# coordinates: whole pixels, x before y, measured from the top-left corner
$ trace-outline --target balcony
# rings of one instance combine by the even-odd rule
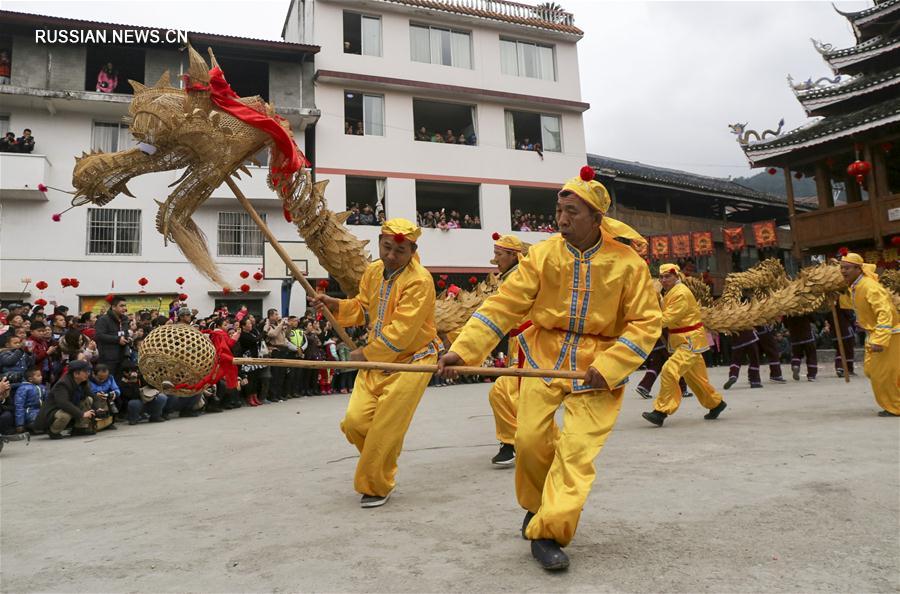
[[[874,228],[872,216],[872,208],[868,200],[801,214],[792,217],[792,228],[796,242],[802,249],[834,245],[859,241],[871,241],[874,233]]]
[[[46,181],[50,164],[46,156],[41,154],[0,153],[0,199],[47,201],[48,199],[44,193],[38,190],[38,185]]]

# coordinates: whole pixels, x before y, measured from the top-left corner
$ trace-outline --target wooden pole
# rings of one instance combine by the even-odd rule
[[[316,292],[303,274],[280,244],[266,224],[231,178],[224,180],[245,210],[251,217],[279,256],[291,272],[293,277],[302,285],[308,295],[314,295]],[[327,320],[331,323],[333,328],[340,338],[353,350],[358,347],[342,327],[337,322],[330,310],[324,307],[323,312]]]
[[[844,378],[846,383],[850,383],[850,373],[846,354],[841,333],[837,311],[837,305],[839,301],[837,297],[831,306],[834,324],[834,331],[838,345],[838,350],[842,359],[842,365],[844,372]]]
[[[399,372],[436,373],[438,365],[392,363],[363,361],[322,361],[287,359],[250,358],[235,358],[232,362],[236,365],[262,365],[295,368],[318,369],[363,369]],[[505,376],[572,379],[579,380],[584,378],[586,373],[579,371],[520,368],[498,368],[466,366],[455,366],[451,368],[462,375],[479,375],[495,377]]]

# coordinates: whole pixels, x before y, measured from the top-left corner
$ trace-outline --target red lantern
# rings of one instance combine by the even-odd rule
[[[251,288],[250,287],[248,284],[243,284],[240,286],[240,290],[245,293],[249,292]]]
[[[177,285],[181,286],[182,285],[185,283],[185,279],[183,277],[179,276],[180,277],[177,277],[175,281]]]
[[[41,183],[39,183],[37,187],[40,192],[45,193],[47,192],[48,188],[45,184]]]
[[[258,271],[253,274],[253,277],[256,282],[260,282],[264,277],[264,275],[260,272]]]
[[[136,282],[142,287],[146,286],[149,282],[149,281],[146,277],[142,277]]]
[[[492,235],[492,239],[495,241],[499,240],[501,236],[498,232],[494,232]]]
[[[188,295],[184,293],[182,293],[178,295],[178,299],[183,302],[188,300]]]
[[[896,236],[892,237],[891,242],[892,246],[895,246],[900,247],[900,234]]]
[[[77,288],[80,284],[79,280],[76,278],[70,278],[69,281],[69,285],[74,288]]]
[[[60,278],[60,283],[63,288],[69,287],[70,285],[70,280],[67,278]]]
[[[799,171],[794,173],[794,177],[799,180],[803,178],[803,174]]]
[[[110,293],[105,297],[105,301],[111,304],[115,296],[114,294]]]
[[[889,153],[893,147],[892,143],[890,142],[885,142],[881,144],[881,148],[885,153]]]
[[[324,279],[317,282],[317,287],[320,291],[324,292],[328,289],[330,282],[326,279]]]
[[[47,305],[47,301],[42,298],[40,298],[34,301],[34,305],[38,306],[43,307]]]
[[[469,283],[475,285],[478,281],[477,277],[473,276],[472,275],[469,279]]]
[[[51,217],[52,221],[56,222],[60,222],[61,220],[61,213],[53,213]]]
[[[248,271],[244,270],[240,272],[239,276],[244,279],[248,278],[250,275],[250,273]]]
[[[446,287],[446,282],[443,280],[438,280],[437,284],[438,288],[443,289]]]
[[[48,287],[48,283],[44,282],[46,281],[40,280],[42,281],[39,281],[35,284],[36,288],[42,291],[46,289]]]
[[[225,295],[229,294],[231,291],[229,287],[223,287],[222,289],[222,293]]]
[[[872,167],[869,162],[862,160],[857,160],[849,165],[847,169],[848,175],[854,176],[859,184],[862,185],[866,176],[871,172]]]
[[[846,247],[840,247],[838,251],[838,252],[842,257],[847,255],[849,253],[849,249]]]
[[[777,173],[777,169],[773,167],[771,167],[767,169],[767,173],[771,175],[775,175]]]

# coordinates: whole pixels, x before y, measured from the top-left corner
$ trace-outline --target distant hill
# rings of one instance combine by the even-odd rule
[[[750,177],[737,177],[730,180],[734,182],[758,191],[780,196],[786,198],[784,178],[781,168],[775,175],[771,175],[766,170]],[[816,195],[816,188],[814,179],[810,178],[804,178],[800,179],[792,179],[794,188],[795,197],[807,197]]]

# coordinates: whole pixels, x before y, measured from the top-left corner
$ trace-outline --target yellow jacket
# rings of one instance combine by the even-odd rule
[[[497,294],[487,299],[467,323],[451,348],[468,364],[479,364],[497,343],[529,314],[533,325],[517,337],[528,368],[548,368],[586,371],[589,366],[595,367],[613,389],[624,384],[628,377],[646,358],[661,333],[660,310],[647,265],[635,251],[604,233],[596,245],[582,253],[557,235],[532,247],[515,272],[502,282]],[[592,389],[574,380],[571,389],[578,392]]]
[[[892,334],[900,333],[900,314],[894,306],[887,290],[876,280],[861,274],[849,289],[858,324],[868,332],[867,343],[887,347],[891,339]]]
[[[438,352],[434,315],[435,303],[435,292],[431,276],[415,256],[408,265],[385,278],[383,261],[379,260],[369,265],[361,278],[358,295],[351,299],[341,300],[338,312],[335,317],[339,324],[349,326],[368,325],[369,342],[362,350],[368,361],[395,362],[410,362]]]
[[[693,352],[703,352],[709,349],[706,333],[702,325],[695,329],[684,332],[674,332],[672,331],[692,327],[701,323],[700,308],[694,296],[690,290],[684,283],[680,281],[665,294],[663,299],[662,326],[669,329],[668,346],[670,352],[674,352],[676,348],[684,347]]]

